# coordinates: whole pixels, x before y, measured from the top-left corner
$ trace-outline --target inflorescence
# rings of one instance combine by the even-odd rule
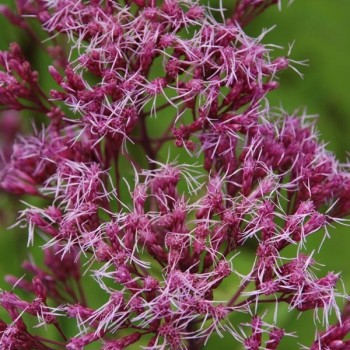
[[[0,348],[6,350],[88,349],[91,343],[104,350],[120,350],[130,346],[147,349],[202,349],[213,334],[232,336],[232,345],[239,343],[246,350],[276,349],[285,336],[294,336],[278,326],[279,305],[287,305],[289,311],[314,310],[315,321],[326,330],[317,332],[315,342],[308,349],[350,349],[350,341],[345,338],[350,330],[350,316],[339,310],[339,299],[346,297],[339,287],[339,274],[332,272],[319,275],[313,254],[306,250],[307,238],[314,233],[328,235],[327,227],[344,221],[350,210],[350,177],[347,164],[340,164],[318,139],[314,118],[269,109],[265,94],[278,87],[276,74],[296,63],[287,56],[272,58],[274,46],[263,44],[264,33],[257,38],[249,37],[242,28],[276,0],[238,0],[232,13],[202,5],[196,0],[135,0],[131,1],[91,0],[17,0],[17,12],[1,5],[0,12],[11,22],[25,31],[53,60],[48,70],[53,88],[48,95],[41,86],[38,74],[31,66],[18,44],[11,44],[9,50],[0,52],[0,103],[3,129],[8,131],[0,178],[1,189],[29,202],[19,215],[17,225],[28,227],[28,246],[42,242],[44,265],[30,259],[24,262],[25,277],[6,276],[6,280],[15,287],[14,292],[0,291],[0,304],[8,313],[10,322],[0,321]],[[17,114],[24,111],[43,122],[30,135],[26,129],[19,137],[20,124]],[[28,316],[36,317],[39,325],[56,328],[57,334],[52,339],[39,336],[36,329],[27,325]],[[43,41],[30,25],[33,20],[40,23],[48,38]],[[86,293],[91,279],[100,292],[95,301]],[[252,256],[248,272],[241,268],[240,255]],[[264,311],[270,304],[275,317],[265,322]],[[67,317],[76,320],[68,331],[63,325]],[[331,325],[328,318],[334,314],[339,322]],[[14,293],[19,290],[27,292],[23,299]],[[245,318],[238,322],[234,316],[242,314]]]

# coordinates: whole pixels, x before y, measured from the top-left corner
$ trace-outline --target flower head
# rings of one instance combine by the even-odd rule
[[[7,282],[34,295],[32,301],[22,300],[13,293],[0,292],[0,304],[9,313],[10,324],[0,323],[0,344],[5,349],[50,349],[52,344],[72,350],[80,350],[100,341],[104,350],[123,349],[133,344],[149,349],[200,349],[213,333],[230,335],[246,349],[277,349],[283,337],[290,335],[278,325],[279,304],[286,303],[290,312],[315,310],[315,322],[329,328],[329,316],[333,313],[341,320],[337,299],[344,296],[337,288],[339,274],[331,272],[320,276],[314,273],[316,262],[311,253],[305,253],[308,238],[348,215],[350,208],[350,178],[347,166],[339,163],[318,139],[313,120],[281,111],[275,112],[263,104],[266,94],[277,87],[276,74],[289,66],[288,57],[272,58],[272,45],[262,44],[265,31],[257,38],[248,37],[243,26],[275,1],[237,1],[231,17],[218,20],[211,13],[212,9],[190,0],[156,2],[152,0],[114,1],[47,0],[28,2],[18,1],[19,13],[36,17],[54,45],[46,50],[56,58],[48,69],[54,87],[48,96],[40,87],[38,77],[16,44],[0,54],[0,105],[5,109],[20,111],[27,110],[42,114],[48,125],[32,135],[18,137],[0,173],[0,188],[16,195],[30,195],[41,199],[22,211],[19,218],[19,226],[28,225],[30,245],[43,238],[44,268],[30,260],[22,265],[32,279],[7,276]],[[346,348],[345,336],[349,331],[344,322],[319,335],[312,348]],[[36,316],[40,324],[55,327],[62,339],[58,342],[35,335],[26,325],[24,315]],[[192,159],[187,165],[180,156],[178,161],[162,161],[165,147],[170,140],[180,152],[185,149]],[[93,279],[102,297],[92,304],[83,287],[87,278]],[[76,332],[69,340],[60,325],[65,317],[76,319]],[[263,321],[262,308],[270,303],[275,307],[273,322]],[[25,19],[2,9],[16,25],[27,26]],[[240,313],[248,315],[250,322],[231,322],[231,316]],[[245,254],[250,267],[244,272],[239,263],[239,254]],[[248,335],[243,331],[247,324],[251,331]],[[58,46],[63,37],[68,44]],[[84,262],[85,275],[81,270],[80,262]]]

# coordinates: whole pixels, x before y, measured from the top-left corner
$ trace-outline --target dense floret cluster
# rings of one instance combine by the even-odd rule
[[[232,344],[241,343],[246,350],[276,349],[287,332],[278,325],[278,305],[287,304],[290,311],[314,310],[317,322],[328,330],[316,334],[316,341],[309,349],[350,349],[349,340],[344,340],[350,329],[347,314],[339,312],[338,303],[345,293],[336,288],[339,274],[331,272],[319,276],[313,254],[305,251],[307,237],[315,233],[328,235],[327,226],[344,221],[350,210],[350,175],[347,164],[339,164],[318,140],[313,118],[271,110],[265,100],[266,93],[277,87],[276,74],[294,63],[287,57],[270,58],[273,47],[262,43],[263,35],[252,39],[243,30],[244,26],[275,1],[238,0],[232,13],[202,5],[195,0],[139,0],[127,1],[36,0],[17,2],[17,13],[1,5],[0,11],[14,24],[24,29],[52,58],[52,66],[48,67],[54,89],[47,95],[40,86],[39,78],[16,43],[0,55],[0,105],[3,110],[2,123],[9,131],[0,177],[0,189],[18,196],[38,197],[20,213],[17,225],[28,227],[28,246],[43,240],[44,265],[38,265],[32,260],[23,262],[26,278],[6,277],[9,283],[33,296],[22,299],[13,292],[0,292],[0,303],[12,320],[0,323],[0,348],[6,350],[84,349],[93,344],[104,350],[119,350],[129,347],[150,349],[201,349],[213,334],[232,334]],[[20,127],[17,112],[26,111],[45,119],[45,125],[30,134],[14,137]],[[58,339],[43,338],[26,324],[26,315],[36,316],[40,325],[50,325],[57,329]],[[28,24],[28,17],[36,17],[49,38],[42,42]],[[99,290],[97,301],[91,302],[85,290],[92,278]],[[76,331],[67,333],[62,325],[67,317],[76,320]],[[248,272],[240,267],[240,254],[251,257]],[[265,322],[263,314],[271,303],[274,322]],[[250,321],[232,322],[235,314],[246,314]],[[329,317],[337,315],[338,324],[329,326]]]

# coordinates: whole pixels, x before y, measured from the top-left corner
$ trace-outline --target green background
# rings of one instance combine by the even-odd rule
[[[255,37],[263,29],[277,25],[265,38],[263,42],[277,44],[285,48],[276,51],[276,55],[288,53],[288,44],[294,43],[291,58],[297,60],[308,60],[308,66],[297,67],[304,76],[303,80],[291,70],[280,73],[280,88],[269,95],[270,105],[281,107],[290,112],[299,109],[306,108],[309,114],[319,114],[318,128],[322,139],[328,144],[327,148],[335,152],[340,160],[346,161],[350,142],[350,94],[350,1],[346,0],[329,1],[323,0],[295,0],[291,6],[287,6],[285,1],[280,12],[276,7],[271,8],[257,19],[247,29],[248,33]],[[14,222],[18,205],[18,198],[6,196],[0,193],[0,213],[3,227],[0,232],[0,288],[8,288],[1,277],[9,273],[21,276],[20,263],[29,256],[26,247],[26,231],[16,228],[6,231],[6,227]],[[331,271],[340,272],[350,294],[350,269],[349,258],[350,240],[349,229],[345,227],[336,227],[330,230],[331,240],[326,240],[320,253],[317,250],[323,235],[310,239],[310,249],[316,249],[315,258],[324,265],[323,272]],[[11,41],[19,41],[35,67],[41,75],[41,83],[48,90],[52,82],[46,73],[49,59],[39,51],[33,50],[32,45],[26,34],[9,25],[0,18],[0,49],[6,49]],[[314,331],[311,313],[298,314],[285,311],[280,319],[282,324],[289,332],[296,331],[300,338],[300,343],[307,345],[312,342]],[[213,336],[206,348],[215,349],[219,344],[224,349],[239,349],[228,335],[223,340]],[[287,342],[280,348],[298,348]],[[0,3],[13,5],[13,1],[0,1]],[[226,7],[230,7],[231,1],[223,1]],[[214,8],[218,1],[209,1]],[[92,291],[88,298],[95,298]]]

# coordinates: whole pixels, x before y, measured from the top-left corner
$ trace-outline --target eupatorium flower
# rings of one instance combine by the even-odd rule
[[[40,87],[38,76],[16,43],[0,55],[0,106],[5,111],[1,121],[9,131],[5,155],[0,177],[1,189],[18,196],[26,195],[27,207],[20,212],[17,225],[29,227],[28,245],[42,245],[44,264],[30,259],[24,262],[25,277],[6,276],[7,281],[15,287],[12,292],[0,292],[0,305],[8,312],[10,322],[0,322],[0,348],[9,350],[88,349],[90,344],[105,350],[119,350],[127,347],[151,349],[201,349],[213,334],[232,336],[232,344],[248,350],[277,348],[284,337],[291,336],[279,323],[280,305],[287,305],[289,312],[313,310],[318,333],[309,349],[349,349],[349,316],[337,307],[344,296],[337,272],[315,273],[317,263],[307,248],[307,237],[324,232],[334,223],[344,221],[350,210],[350,176],[347,164],[340,164],[318,139],[312,118],[269,109],[264,101],[267,93],[277,87],[276,74],[294,63],[287,57],[270,58],[273,47],[262,43],[263,35],[253,39],[242,30],[246,24],[275,1],[261,0],[237,1],[232,15],[220,8],[218,18],[214,10],[193,0],[146,0],[120,1],[34,0],[16,2],[16,13],[2,5],[0,11],[14,24],[24,29],[53,59],[48,71],[52,78],[50,95]],[[36,127],[33,133],[13,138],[19,128],[18,111],[29,110],[34,117],[45,118],[45,126]],[[27,322],[28,316],[37,318],[39,325],[55,328],[57,335],[45,338]],[[48,37],[43,43],[29,25],[28,16],[36,19]],[[330,326],[330,315],[335,315],[339,323]],[[15,294],[19,289],[27,293],[23,299]],[[91,282],[95,285],[96,295],[89,293]],[[67,318],[74,319],[67,330]],[[241,255],[247,258],[242,266]]]

